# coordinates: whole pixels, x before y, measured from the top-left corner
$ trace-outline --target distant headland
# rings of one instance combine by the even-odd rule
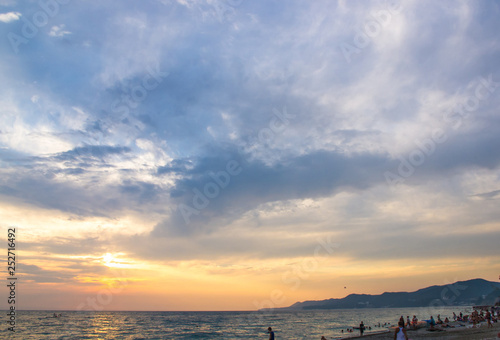
[[[486,305],[491,306],[499,302],[500,296],[500,283],[489,281],[482,279],[471,279],[473,280],[461,281],[450,284],[439,286],[432,286],[412,292],[386,292],[379,295],[357,294],[351,294],[343,298],[312,301],[297,302],[288,307],[278,308],[274,308],[271,310],[313,310],[336,309],[369,308],[389,308],[412,307],[443,306],[463,306]],[[261,309],[261,311],[268,311],[271,309]]]

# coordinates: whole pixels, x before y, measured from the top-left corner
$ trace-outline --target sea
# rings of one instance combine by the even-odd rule
[[[0,339],[127,339],[270,339],[266,329],[271,326],[277,339],[320,339],[324,335],[327,339],[336,338],[345,338],[351,336],[359,336],[359,330],[355,328],[363,321],[366,327],[365,334],[386,331],[390,325],[396,325],[401,316],[417,316],[419,320],[429,319],[432,314],[435,319],[439,313],[443,321],[445,317],[452,319],[453,312],[468,314],[472,311],[472,307],[456,306],[408,308],[387,308],[298,311],[243,312],[171,312],[119,311],[16,311],[14,332],[8,330],[8,323],[2,322],[3,331],[0,335]],[[1,311],[5,315],[0,319],[8,321],[7,311]],[[53,313],[62,315],[54,318]],[[347,329],[354,329],[351,334]]]

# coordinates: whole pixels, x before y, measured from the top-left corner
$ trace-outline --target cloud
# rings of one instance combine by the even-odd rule
[[[111,274],[116,274],[115,271],[100,263],[101,257],[95,257],[93,258],[87,255],[83,258],[74,258],[62,259],[55,256],[44,260],[51,260],[51,270],[47,270],[40,266],[29,264],[20,264],[19,266],[22,273],[23,280],[27,282],[42,283],[54,283],[77,284],[82,284],[82,278],[85,278],[86,283],[91,282],[95,284],[99,284],[99,277]],[[52,255],[58,253],[49,246],[45,248],[50,250]],[[28,257],[32,261],[36,259]]]
[[[63,37],[63,36],[72,34],[72,32],[65,30],[65,26],[66,25],[62,24],[58,26],[52,26],[49,32],[49,36],[56,37]]]
[[[36,251],[41,253],[61,255],[100,255],[106,252],[106,245],[97,237],[87,237],[83,238],[67,237],[56,237],[48,239],[44,239],[43,242],[26,242],[22,247],[28,251]]]
[[[482,199],[492,200],[500,198],[500,190],[496,190],[494,191],[488,192],[474,195],[471,197],[476,197]]]
[[[58,161],[82,161],[90,163],[97,161],[101,163],[105,163],[105,159],[110,156],[115,155],[119,155],[127,153],[131,151],[129,147],[113,146],[85,145],[87,146],[77,147],[72,150],[63,152],[54,156],[53,158]]]
[[[383,155],[357,154],[349,156],[334,152],[320,151],[297,157],[282,159],[280,163],[273,165],[267,165],[261,161],[247,159],[242,155],[230,150],[221,149],[210,157],[197,159],[192,169],[188,170],[172,189],[178,208],[168,220],[157,226],[156,230],[160,235],[164,230],[188,235],[206,228],[210,230],[227,224],[237,219],[246,212],[264,203],[287,200],[325,197],[343,191],[364,190],[384,180],[380,175],[388,165],[389,159]],[[236,166],[241,172],[234,176],[227,174],[228,163]],[[181,205],[189,207],[185,212]],[[213,193],[217,193],[216,197],[209,198]],[[218,181],[228,183],[220,185]]]
[[[196,258],[237,254],[260,257],[306,255],[315,244],[312,238],[300,244],[300,232],[323,233],[336,232],[346,242],[373,229],[374,239],[364,238],[383,250],[394,238],[379,235],[387,233],[403,234],[398,229],[419,233],[424,224],[410,205],[397,205],[411,195],[419,202],[452,201],[467,208],[461,223],[494,228],[471,218],[475,210],[495,199],[500,158],[499,89],[495,89],[471,111],[478,79],[492,77],[497,83],[500,79],[497,73],[500,48],[498,41],[498,5],[493,1],[460,4],[407,2],[361,47],[355,45],[355,37],[378,20],[372,15],[389,7],[383,0],[362,6],[351,2],[244,2],[222,13],[205,1],[151,2],[139,5],[127,0],[116,6],[102,3],[66,6],[43,32],[21,46],[19,56],[0,65],[4,71],[1,134],[1,194],[35,205],[85,217],[102,216],[119,219],[122,212],[131,210],[155,217],[153,234],[137,236],[151,248],[135,244],[137,254],[147,253],[149,257]],[[388,185],[383,175],[388,170],[397,175],[402,159],[409,162],[413,151],[423,153],[423,160],[400,187]],[[447,139],[426,153],[418,147],[440,128]],[[460,222],[450,216],[454,208],[443,203],[434,216],[448,216],[439,222],[446,225]],[[352,256],[385,256],[373,247],[354,246]],[[270,130],[277,113],[285,111],[292,117],[275,131]],[[222,186],[229,162],[235,161],[242,170]],[[348,63],[339,46],[349,42],[359,50]],[[466,242],[466,237],[435,238],[451,249],[451,241]],[[412,246],[412,254],[429,239],[419,234]],[[498,218],[488,205],[484,218],[494,225]],[[306,201],[318,207],[310,217],[302,206]],[[271,239],[263,241],[250,233],[264,230]],[[125,248],[133,245],[132,239],[118,238]],[[438,243],[433,241],[430,254],[439,255]],[[199,190],[204,197],[193,204]],[[470,243],[472,250],[482,238]],[[205,188],[214,190],[208,199]],[[71,39],[50,39],[71,35]],[[194,209],[182,212],[182,205]],[[71,31],[61,22],[71,23]],[[400,210],[387,212],[396,205]],[[455,202],[452,193],[461,197]]]
[[[73,274],[66,273],[62,273],[57,270],[46,270],[40,267],[35,265],[26,264],[22,264],[19,266],[23,273],[23,279],[27,281],[33,281],[39,283],[56,283],[69,282],[73,278]]]
[[[135,180],[141,177],[141,173],[135,169],[120,168],[119,172],[115,175],[114,170],[120,162],[129,162],[128,155],[132,152],[129,147],[86,145],[68,151],[42,157],[33,157],[19,156],[15,153],[0,150],[0,155],[6,156],[3,161],[8,161],[11,168],[15,167],[19,169],[15,173],[4,171],[5,175],[0,183],[0,193],[17,197],[25,202],[50,209],[56,209],[82,216],[113,216],[123,209],[142,210],[142,204],[151,203],[157,200],[162,195],[161,190],[157,184]],[[97,200],[102,202],[96,205]]]
[[[406,154],[397,159],[382,153],[355,153],[347,154],[336,151],[316,151],[300,156],[281,156],[278,162],[267,164],[246,154],[240,154],[234,150],[211,148],[211,157],[186,160],[178,160],[171,163],[176,165],[158,167],[157,174],[174,172],[181,177],[176,181],[171,193],[178,205],[177,211],[167,220],[157,227],[158,232],[164,229],[190,234],[206,227],[210,230],[231,222],[246,212],[264,203],[293,199],[320,198],[347,191],[362,191],[385,182],[384,174],[390,170],[396,175],[401,166],[410,166],[412,171],[408,178],[406,173],[400,176],[408,185],[416,185],[437,181],[444,177],[477,168],[496,169],[500,163],[500,155],[493,151],[500,148],[500,140],[495,132],[479,134],[467,132],[454,136],[450,135],[443,143],[432,142],[429,138],[425,143],[421,141],[413,147],[423,156],[416,165],[412,166],[413,159]],[[242,170],[237,176],[231,177],[227,186],[213,186],[217,182],[214,178],[225,169],[231,160],[236,161]],[[490,124],[491,131],[496,131],[496,127]],[[188,206],[186,211],[179,205]],[[191,168],[186,168],[185,164],[191,164]],[[350,132],[349,135],[363,135]]]
[[[163,166],[159,166],[157,169],[157,175],[161,175],[169,173],[181,173],[185,172],[188,168],[188,167],[192,167],[192,162],[189,160],[175,159],[170,162],[170,164]]]
[[[5,13],[0,13],[0,22],[8,23],[12,21],[16,21],[20,19],[21,15],[21,13],[17,12],[9,12]]]

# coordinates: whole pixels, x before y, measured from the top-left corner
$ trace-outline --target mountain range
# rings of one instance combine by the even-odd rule
[[[272,309],[288,310],[338,309],[365,308],[386,308],[409,307],[446,306],[462,306],[485,305],[493,305],[500,300],[500,283],[489,281],[482,279],[471,279],[473,280],[461,281],[441,286],[435,285],[412,292],[386,292],[379,295],[357,294],[351,294],[343,298],[298,302],[288,307]]]

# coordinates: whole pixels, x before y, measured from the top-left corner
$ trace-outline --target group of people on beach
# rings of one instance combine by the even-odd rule
[[[453,321],[472,323],[472,327],[476,327],[476,325],[482,322],[487,321],[487,327],[489,328],[493,327],[492,322],[497,322],[500,315],[500,310],[495,307],[491,307],[491,309],[485,308],[481,308],[479,313],[477,309],[473,310],[470,315],[464,315],[461,311],[458,316],[454,311],[453,314]],[[438,313],[437,320],[434,320],[433,316],[431,316],[430,320],[426,320],[429,325],[429,329],[432,330],[439,324],[440,328],[455,327],[450,325],[450,321],[447,316],[443,321]]]
[[[499,313],[498,309],[493,308],[490,310],[486,309],[486,310],[483,309],[479,312],[476,310],[473,311],[470,316],[465,316],[465,321],[470,318],[470,322],[472,322],[474,328],[478,323],[482,322],[487,321],[487,326],[488,328],[493,327],[492,322],[496,323],[497,322],[498,322]]]
[[[497,322],[500,315],[500,309],[492,306],[491,310],[485,309],[481,309],[479,313],[476,308],[470,315],[464,315],[461,311],[458,316],[454,311],[453,314],[453,321],[464,322],[471,322],[474,328],[480,322],[487,321],[487,328],[493,327],[492,322]],[[394,340],[408,340],[408,336],[406,331],[406,327],[409,329],[417,329],[418,325],[418,318],[414,315],[411,321],[408,315],[406,318],[406,324],[403,316],[400,317],[397,328],[395,329]],[[439,313],[437,316],[437,322],[431,315],[429,320],[425,320],[429,326],[428,330],[435,330],[438,324],[440,328],[455,327],[450,325],[450,321],[447,316],[443,321]]]
[[[403,316],[400,317],[399,321],[394,333],[394,340],[408,340],[407,329],[411,329],[415,330],[421,327],[429,326],[428,330],[436,330],[438,325],[440,329],[449,327],[453,328],[454,326],[450,325],[451,321],[448,317],[445,317],[443,321],[438,313],[436,321],[432,315],[429,320],[424,320],[425,323],[419,321],[415,314],[411,320],[409,316],[406,317],[406,322]],[[487,328],[493,327],[492,322],[497,322],[500,317],[500,307],[491,307],[490,309],[486,308],[475,308],[470,315],[464,315],[461,311],[458,315],[453,311],[453,321],[472,323],[474,328],[480,322],[487,321]],[[346,333],[352,333],[354,328],[358,328],[361,336],[363,336],[364,330],[367,329],[371,330],[371,327],[366,327],[362,320],[359,327],[347,328]],[[269,340],[275,340],[275,335],[270,326],[268,329],[269,336]],[[378,327],[391,327],[391,323],[386,323],[382,326],[379,322]],[[327,340],[325,336],[321,336],[321,340]],[[340,330],[343,335],[345,330]]]

